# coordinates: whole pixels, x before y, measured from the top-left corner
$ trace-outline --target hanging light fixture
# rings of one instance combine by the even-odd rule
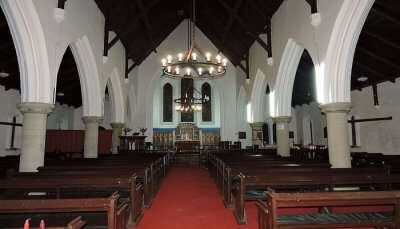
[[[195,0],[193,0],[193,9],[192,16],[191,20],[188,20],[188,50],[184,53],[179,53],[173,57],[174,56],[169,55],[161,60],[162,66],[162,76],[178,79],[186,78],[199,79],[212,79],[217,78],[222,76],[226,73],[226,69],[228,60],[219,54],[213,56],[210,52],[203,53],[197,44],[195,38],[195,32],[196,28],[195,23]]]
[[[9,76],[10,74],[3,69],[1,70],[0,71],[0,78],[5,78]]]
[[[206,95],[202,96],[200,92],[191,86],[185,93],[185,96],[174,100],[176,104],[175,109],[176,111],[185,113],[186,112],[198,112],[202,111],[202,105],[206,103],[210,102],[210,97]],[[192,93],[189,92],[193,92],[193,96]]]

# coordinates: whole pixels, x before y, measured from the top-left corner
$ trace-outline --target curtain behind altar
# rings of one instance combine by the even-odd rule
[[[84,150],[84,146],[85,130],[46,130],[46,137],[45,152],[48,153],[57,152],[78,153],[82,153]],[[112,130],[99,130],[98,149],[99,154],[110,154],[112,146]]]

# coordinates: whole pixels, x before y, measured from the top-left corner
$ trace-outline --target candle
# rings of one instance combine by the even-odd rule
[[[206,59],[207,61],[211,61],[211,53],[208,52],[204,55],[206,55]]]

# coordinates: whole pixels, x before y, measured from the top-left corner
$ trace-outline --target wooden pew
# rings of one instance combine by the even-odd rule
[[[233,193],[234,203],[234,216],[239,224],[247,224],[245,209],[246,191],[254,187],[264,189],[271,188],[288,191],[289,190],[296,192],[303,192],[309,190],[318,191],[332,191],[336,188],[342,188],[357,187],[366,188],[374,190],[378,188],[386,189],[390,189],[392,184],[399,183],[400,181],[400,175],[374,174],[341,174],[337,175],[331,174],[316,174],[284,173],[278,174],[269,174],[247,177],[241,173],[238,177],[238,183],[236,183]],[[263,196],[255,198],[257,199],[265,197]]]
[[[257,168],[244,168],[240,167],[234,168],[227,167],[225,170],[223,182],[223,188],[222,190],[225,206],[229,208],[233,207],[232,204],[232,185],[234,177],[236,177],[240,174],[246,174],[247,177],[256,176],[265,176],[270,174],[274,176],[281,174],[304,174],[335,175],[359,174],[368,175],[368,174],[372,176],[376,174],[390,174],[389,168],[336,168],[314,167],[309,167],[305,165],[297,167],[279,167]]]
[[[83,217],[79,216],[67,223],[66,222],[66,226],[55,226],[52,224],[48,225],[46,221],[45,223],[45,228],[50,229],[80,229],[86,225],[87,223],[86,221],[82,220],[82,218]],[[12,227],[8,226],[0,225],[0,229],[22,229],[24,228],[19,225],[23,225],[23,219],[21,218],[22,219],[19,223],[18,226]],[[36,226],[32,226],[32,224],[30,224],[30,229],[40,229],[40,227],[35,225]]]
[[[32,213],[36,214],[41,213],[68,213],[79,212],[77,213],[86,212],[103,212],[107,214],[107,229],[126,229],[129,215],[129,205],[125,202],[120,202],[119,194],[115,193],[107,198],[88,198],[66,199],[56,199],[16,200],[1,200],[0,210],[0,214],[25,214]],[[82,222],[77,220],[71,223],[72,228],[77,228]]]
[[[355,192],[327,192],[305,193],[277,193],[271,190],[267,192],[267,199],[265,203],[260,200],[257,203],[258,213],[259,229],[274,229],[283,228],[287,229],[294,228],[351,228],[361,227],[392,228],[400,228],[400,192],[396,191]],[[325,207],[353,207],[378,206],[393,206],[394,211],[389,215],[382,217],[382,215],[363,213],[354,214],[350,215],[345,213],[340,214],[336,214],[329,212],[321,213],[317,215],[293,215],[295,216],[286,215],[282,216],[278,214],[278,209],[283,208]]]
[[[128,166],[126,167],[104,166],[78,166],[74,167],[62,166],[51,166],[47,167],[39,167],[39,173],[35,174],[27,173],[10,174],[9,173],[10,177],[15,176],[36,176],[40,175],[45,176],[107,176],[129,176],[134,173],[138,176],[136,181],[143,184],[144,192],[144,199],[146,207],[150,207],[153,199],[159,188],[162,178],[159,173],[155,173],[150,169],[145,167],[139,166],[137,168]]]
[[[129,177],[124,175],[122,176],[108,175],[104,174],[100,176],[96,175],[61,176],[44,176],[36,175],[13,177],[1,180],[0,181],[0,188],[3,192],[3,195],[10,199],[15,195],[20,198],[29,196],[29,193],[36,192],[42,192],[46,194],[46,197],[61,198],[68,198],[72,195],[74,197],[80,197],[83,195],[82,190],[87,195],[100,191],[108,193],[116,191],[119,191],[123,194],[128,193],[124,196],[130,200],[131,219],[133,223],[138,223],[143,216],[144,208],[144,196],[143,185],[137,182],[137,177],[135,173]]]

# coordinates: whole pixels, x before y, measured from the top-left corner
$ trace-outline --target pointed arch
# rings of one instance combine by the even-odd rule
[[[111,116],[111,122],[114,123],[125,123],[125,113],[126,115],[125,108],[126,110],[125,104],[121,82],[121,77],[117,68],[114,68],[108,81],[107,84],[108,91],[111,98],[111,105],[112,109]]]
[[[85,36],[78,39],[70,45],[74,58],[78,68],[79,76],[81,87],[82,96],[83,112],[83,116],[95,116],[99,117],[103,116],[104,112],[104,105],[102,101],[103,95],[100,89],[100,77],[97,66],[94,53],[89,41],[87,37]]]
[[[318,93],[319,95],[319,102],[323,104],[341,102],[350,102],[351,74],[354,55],[358,39],[367,16],[375,0],[345,0],[342,4],[341,8],[335,22],[329,43],[325,60],[325,63],[320,63],[319,70],[320,85]]]
[[[16,50],[20,72],[21,88],[21,102],[30,102],[53,103],[53,94],[52,79],[50,73],[49,61],[44,32],[38,14],[34,5],[33,0],[15,0],[9,1],[2,0],[0,3],[10,28]]]
[[[212,120],[212,93],[211,86],[208,82],[204,82],[201,87],[201,91],[202,97],[206,97],[206,95],[209,99],[210,100],[206,103],[202,105],[202,121],[205,122],[211,122]]]
[[[276,85],[271,93],[270,100],[270,113],[272,117],[287,116],[291,116],[291,101],[294,82],[296,73],[304,48],[295,41],[294,39],[290,38],[287,43],[280,64],[278,71]]]
[[[262,122],[264,118],[264,109],[266,109],[263,102],[266,98],[266,93],[265,93],[267,85],[267,81],[265,75],[259,68],[256,73],[255,81],[254,82],[250,100],[251,108],[251,120],[254,122]]]
[[[173,122],[173,87],[170,83],[166,83],[163,87],[163,122]]]

